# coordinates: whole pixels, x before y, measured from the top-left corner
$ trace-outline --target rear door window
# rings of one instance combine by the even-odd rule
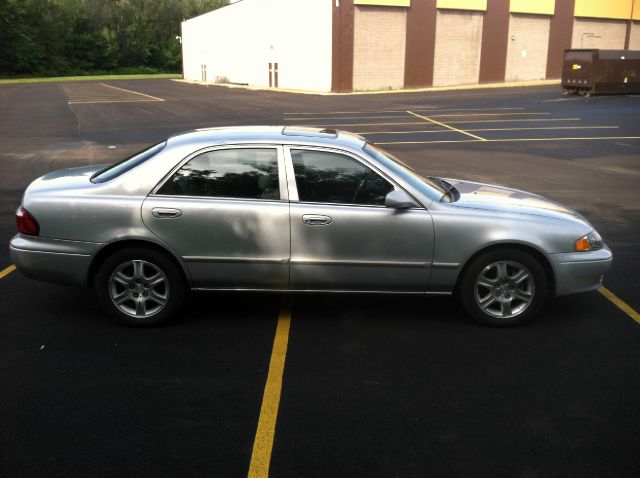
[[[277,153],[277,148],[230,148],[206,152],[194,157],[184,165],[176,172],[158,189],[157,194],[165,195],[207,197],[219,197],[245,199],[263,199],[276,200],[280,199]]]

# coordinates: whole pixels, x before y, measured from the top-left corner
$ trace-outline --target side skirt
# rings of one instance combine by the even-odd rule
[[[260,292],[283,293],[327,293],[350,294],[387,294],[410,295],[425,295],[448,296],[452,295],[452,292],[428,292],[402,291],[362,290],[315,290],[311,289],[307,290],[271,289],[249,288],[202,288],[191,288],[192,291],[207,291],[230,292]]]

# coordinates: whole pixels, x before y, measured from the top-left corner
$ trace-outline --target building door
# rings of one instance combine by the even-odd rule
[[[278,71],[279,67],[277,62],[273,63],[269,63],[269,87],[273,87],[278,88]]]

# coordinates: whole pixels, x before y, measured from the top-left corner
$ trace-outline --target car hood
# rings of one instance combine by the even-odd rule
[[[459,199],[450,205],[462,207],[509,212],[551,217],[563,219],[586,221],[581,214],[559,203],[550,200],[539,195],[524,191],[496,185],[453,179],[445,179],[457,189],[460,194]]]

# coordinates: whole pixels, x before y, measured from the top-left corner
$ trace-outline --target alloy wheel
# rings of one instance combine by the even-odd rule
[[[139,318],[146,318],[154,316],[164,309],[169,299],[170,290],[168,277],[161,269],[152,263],[144,260],[130,260],[119,265],[113,270],[108,282],[109,295],[113,303],[120,311],[129,316]]]
[[[476,279],[474,287],[475,300],[482,311],[491,317],[503,319],[513,318],[523,313],[531,304],[535,295],[535,281],[531,272],[523,265],[517,262],[501,260],[491,263],[482,269]]]

